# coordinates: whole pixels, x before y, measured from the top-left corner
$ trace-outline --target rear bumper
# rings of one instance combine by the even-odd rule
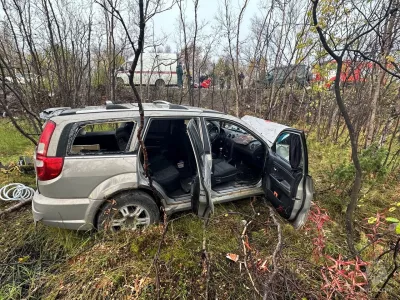
[[[95,215],[102,202],[99,200],[91,200],[86,198],[82,199],[58,199],[45,197],[36,190],[32,202],[32,210],[35,223],[40,221],[47,225],[62,228],[76,230],[90,230],[94,228],[94,221]]]

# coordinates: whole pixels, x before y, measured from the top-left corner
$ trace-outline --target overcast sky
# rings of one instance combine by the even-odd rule
[[[178,19],[180,15],[178,6],[176,5],[171,9],[155,16],[154,19],[155,32],[164,32],[168,38],[167,44],[171,46],[172,50],[176,52],[176,43],[178,39],[177,36],[179,26]],[[218,7],[223,0],[199,0],[198,13],[198,24],[206,23],[206,30],[207,34],[212,32],[212,26],[216,24],[216,16],[218,12]],[[243,19],[241,30],[241,39],[245,38],[249,33],[251,22],[251,18],[257,13],[259,0],[249,0]],[[194,22],[194,6],[192,0],[186,0],[186,18],[187,22]],[[243,5],[244,0],[232,0],[232,4],[235,5],[236,11],[239,10],[239,6]]]

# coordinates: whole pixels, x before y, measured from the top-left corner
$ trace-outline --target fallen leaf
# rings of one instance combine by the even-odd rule
[[[30,257],[29,255],[27,256],[26,256],[18,258],[18,262],[20,263],[24,263],[28,261]]]
[[[232,261],[237,262],[239,259],[239,255],[232,253],[228,253],[227,255],[226,253],[226,258],[227,258]]]

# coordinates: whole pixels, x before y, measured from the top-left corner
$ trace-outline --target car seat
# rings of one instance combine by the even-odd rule
[[[153,180],[162,186],[166,191],[168,193],[172,192],[180,188],[179,172],[172,162],[167,160],[165,156],[161,155],[157,155],[149,158],[150,169],[151,175]]]
[[[214,186],[218,184],[234,181],[238,172],[237,168],[236,168],[224,160],[225,159],[219,158],[221,159],[213,159],[211,180],[212,186]]]

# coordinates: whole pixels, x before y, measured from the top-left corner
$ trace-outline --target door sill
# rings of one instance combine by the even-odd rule
[[[240,191],[261,187],[261,180],[257,181],[259,182],[253,183],[237,183],[227,182],[226,184],[222,184],[218,186],[211,188],[212,191],[219,194],[230,193],[236,191]]]

